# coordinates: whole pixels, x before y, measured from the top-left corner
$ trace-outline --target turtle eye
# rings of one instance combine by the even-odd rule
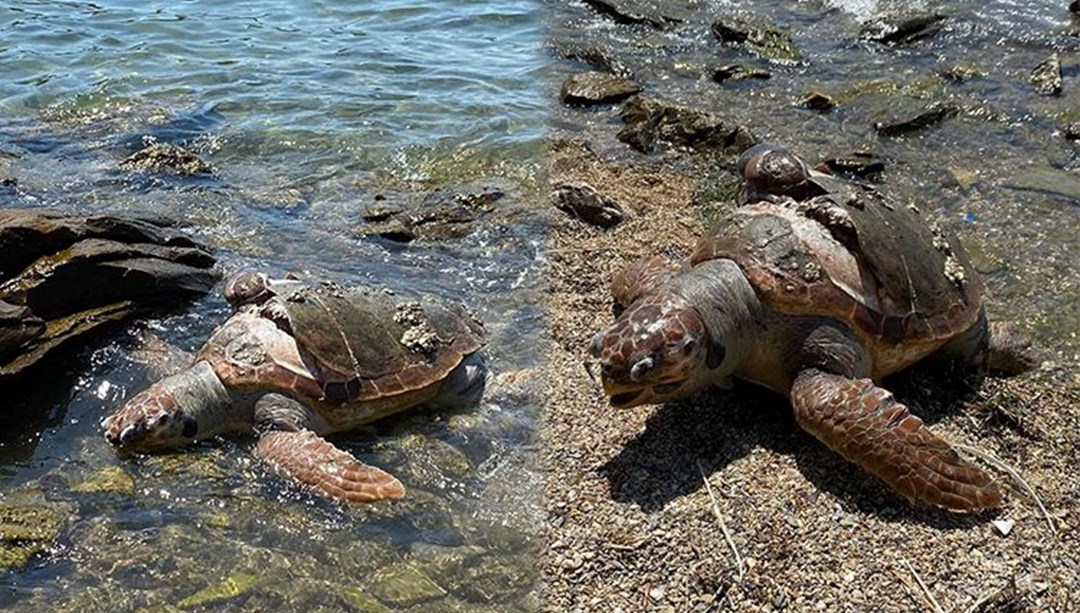
[[[591,357],[598,359],[601,355],[603,347],[604,336],[604,332],[598,332],[592,339],[589,346],[588,351]]]
[[[198,432],[198,424],[196,420],[190,416],[184,415],[182,423],[183,423],[182,436],[186,438],[194,438]]]
[[[722,342],[718,339],[710,338],[708,344],[708,350],[706,358],[706,364],[709,369],[714,369],[720,366],[723,362],[726,354],[726,350]]]
[[[630,370],[630,377],[632,381],[638,382],[646,378],[653,369],[658,361],[652,356],[646,356],[636,361],[632,366]]]

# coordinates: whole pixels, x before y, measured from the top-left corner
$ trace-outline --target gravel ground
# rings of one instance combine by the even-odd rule
[[[1017,470],[1039,495],[1056,530],[1054,534],[1032,498],[1006,484],[1007,503],[997,514],[961,515],[910,505],[870,476],[843,461],[797,427],[784,399],[745,383],[728,392],[705,393],[676,404],[614,411],[582,365],[589,339],[612,320],[608,282],[618,269],[644,254],[686,255],[703,228],[701,211],[692,202],[697,186],[691,177],[641,163],[600,159],[583,142],[553,142],[550,157],[550,182],[585,182],[622,204],[627,220],[611,230],[600,230],[553,210],[545,274],[549,284],[546,307],[552,340],[543,428],[546,519],[541,598],[547,611],[868,611],[1068,611],[1080,609],[1080,537],[1080,478],[1075,471],[1080,435],[1080,387],[1075,356],[1058,356],[1039,371],[1011,379],[979,379],[974,373],[914,371],[899,376],[888,386],[941,435],[992,454]],[[1005,536],[992,521],[1014,523]],[[997,470],[1004,485],[1011,478]]]

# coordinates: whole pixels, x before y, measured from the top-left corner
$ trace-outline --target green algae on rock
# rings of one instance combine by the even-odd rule
[[[181,608],[188,609],[221,604],[248,592],[258,583],[259,577],[253,573],[240,572],[232,575],[220,582],[197,592],[181,600],[176,604]]]
[[[34,555],[48,551],[58,537],[63,524],[64,513],[57,509],[43,504],[32,504],[28,505],[0,505],[0,571],[25,566]]]

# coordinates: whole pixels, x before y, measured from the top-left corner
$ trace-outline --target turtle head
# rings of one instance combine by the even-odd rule
[[[223,419],[230,401],[228,393],[208,362],[200,361],[195,366],[181,373],[165,378],[131,398],[122,408],[102,422],[105,437],[115,447],[127,449],[148,449],[180,446],[222,431]]]
[[[656,404],[683,397],[700,389],[708,382],[709,372],[724,361],[724,345],[710,336],[697,310],[686,299],[674,294],[656,293],[642,297],[633,304],[606,330],[595,335],[589,349],[590,355],[599,363],[603,388],[613,407],[623,408],[646,404]]]
[[[226,300],[234,309],[250,304],[262,304],[272,296],[269,277],[263,273],[250,270],[242,270],[231,275],[226,279],[223,292]]]
[[[737,168],[742,180],[737,196],[739,206],[775,197],[790,196],[798,201],[816,195],[817,190],[810,180],[810,170],[804,162],[787,148],[775,144],[761,143],[749,148],[742,153],[737,162]]]

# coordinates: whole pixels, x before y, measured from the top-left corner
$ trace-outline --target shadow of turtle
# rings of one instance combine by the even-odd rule
[[[760,447],[782,455],[793,456],[798,470],[819,490],[833,496],[848,510],[876,515],[889,521],[918,522],[942,529],[963,529],[985,522],[995,511],[960,514],[909,502],[857,466],[844,460],[798,426],[785,397],[741,381],[732,391],[708,391],[682,401],[662,405],[648,419],[644,430],[625,445],[622,451],[599,469],[608,482],[613,500],[632,503],[648,513],[656,512],[673,500],[703,488],[702,471],[707,478]],[[951,370],[937,365],[935,370],[922,368],[886,382],[899,399],[930,426],[974,400],[981,376],[972,372]]]

